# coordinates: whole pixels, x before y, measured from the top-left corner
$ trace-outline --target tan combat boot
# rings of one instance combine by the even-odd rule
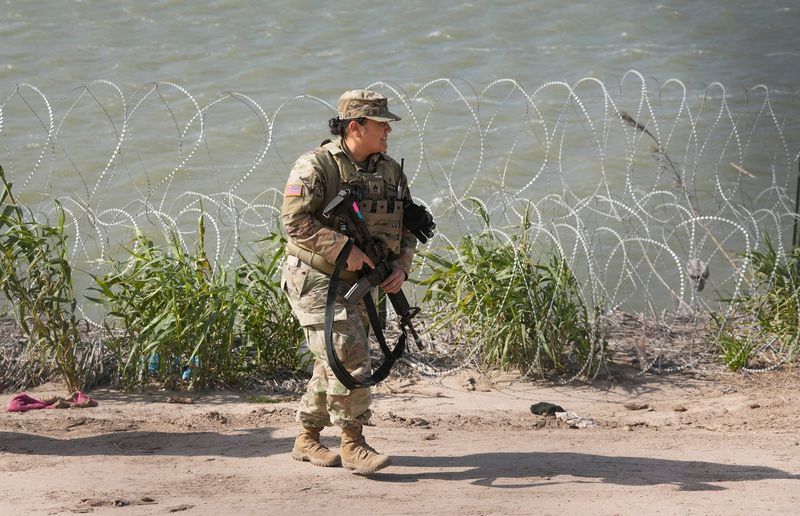
[[[368,474],[373,473],[390,465],[390,457],[379,453],[367,444],[362,433],[362,425],[347,427],[342,429],[340,453],[343,467],[357,474]]]
[[[326,467],[334,466],[340,464],[340,457],[336,454],[320,443],[320,436],[321,428],[313,428],[304,426],[296,438],[292,452],[292,458],[299,461],[308,461],[315,465]]]

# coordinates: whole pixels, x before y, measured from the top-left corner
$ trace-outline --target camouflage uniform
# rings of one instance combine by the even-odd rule
[[[313,375],[299,404],[296,419],[305,426],[318,428],[334,425],[345,427],[364,424],[370,419],[370,388],[348,390],[335,376],[327,361],[324,335],[325,309],[330,273],[337,258],[349,238],[335,230],[335,220],[322,216],[322,210],[345,185],[359,184],[367,197],[359,204],[372,235],[383,240],[387,247],[390,264],[404,271],[408,277],[416,243],[414,235],[402,226],[402,199],[411,199],[406,178],[397,162],[383,153],[374,153],[362,164],[355,163],[343,146],[342,137],[303,155],[295,162],[285,188],[282,219],[288,240],[287,257],[282,276],[282,287],[305,333],[309,348],[315,357]],[[355,273],[344,271],[337,298],[333,328],[333,341],[336,352],[345,367],[356,380],[363,380],[371,375],[371,363],[367,339],[368,321],[363,303],[353,306],[344,302],[343,295],[356,277]]]

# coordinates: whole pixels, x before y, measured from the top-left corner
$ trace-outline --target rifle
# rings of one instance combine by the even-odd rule
[[[323,216],[336,215],[342,223],[342,232],[349,235],[353,239],[353,243],[363,251],[376,266],[372,269],[366,264],[362,269],[360,278],[348,291],[344,296],[345,301],[351,304],[356,304],[375,287],[381,284],[392,272],[392,268],[388,263],[385,257],[384,245],[382,241],[371,236],[357,202],[359,193],[346,188],[339,191],[337,195],[323,210]],[[420,338],[411,321],[420,311],[419,307],[411,307],[402,290],[396,293],[386,294],[396,314],[400,317],[400,326],[411,334],[420,350],[423,346]],[[377,335],[380,328],[373,328]]]
[[[393,271],[386,260],[382,241],[371,236],[357,203],[361,191],[357,188],[349,189],[345,188],[324,208],[323,216],[335,215],[341,223],[340,231],[350,237],[336,260],[329,284],[326,303],[324,333],[328,363],[338,380],[348,389],[366,388],[376,384],[387,377],[394,362],[402,356],[406,348],[407,333],[411,333],[418,347],[422,350],[422,342],[411,321],[419,311],[419,307],[411,307],[402,291],[387,296],[400,319],[401,334],[393,350],[386,345],[379,318],[369,290],[383,282]],[[363,300],[373,331],[385,357],[383,364],[367,379],[359,381],[352,377],[336,355],[333,343],[333,325],[339,278],[353,245],[358,245],[376,266],[373,270],[366,265],[361,270],[362,276],[345,295],[346,302],[353,303]],[[424,243],[433,233],[435,226],[431,216],[423,207],[415,205],[409,200],[407,205],[412,207],[413,216],[407,217],[408,211],[404,212],[403,226],[411,230]]]

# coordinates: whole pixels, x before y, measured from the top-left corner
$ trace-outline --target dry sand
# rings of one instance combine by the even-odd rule
[[[800,441],[797,427],[800,414],[800,375],[792,371],[751,375],[736,374],[643,376],[612,384],[543,386],[505,374],[483,375],[472,370],[433,380],[394,377],[375,390],[373,426],[365,429],[370,445],[392,456],[392,466],[369,477],[356,476],[339,467],[323,468],[291,460],[290,452],[296,428],[293,418],[294,400],[272,396],[269,400],[231,392],[191,394],[194,404],[167,403],[172,392],[129,394],[103,389],[92,391],[99,407],[0,414],[0,514],[60,514],[83,513],[130,515],[151,514],[460,514],[788,514],[800,512]],[[596,428],[568,428],[556,419],[530,414],[531,403],[549,401],[595,422]],[[38,397],[63,393],[63,387],[51,384],[27,392]],[[325,429],[322,440],[332,448],[339,444],[333,429]],[[631,403],[647,406],[634,411],[624,406]],[[3,408],[11,394],[0,395]]]

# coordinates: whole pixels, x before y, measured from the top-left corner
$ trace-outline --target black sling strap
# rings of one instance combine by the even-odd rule
[[[410,309],[407,302],[403,303],[403,308],[397,313],[401,315],[401,334],[394,349],[390,349],[386,343],[381,324],[371,293],[367,292],[363,299],[372,329],[384,355],[384,363],[374,371],[370,377],[362,381],[356,380],[346,369],[336,354],[332,337],[336,301],[340,280],[340,275],[344,269],[347,257],[354,244],[351,237],[337,258],[330,280],[326,301],[324,330],[325,336],[326,353],[329,365],[337,378],[346,388],[351,389],[366,388],[375,385],[386,378],[394,364],[405,352],[408,332],[410,331],[418,346],[423,349],[418,335],[410,322],[412,317],[417,313],[419,309]],[[324,147],[331,140],[325,140],[320,145]],[[333,158],[333,153],[326,148],[329,155]],[[334,157],[334,162],[338,167],[338,163]],[[341,169],[339,175],[341,181]]]
[[[356,380],[345,368],[336,354],[333,342],[333,329],[336,301],[341,273],[345,266],[347,257],[353,246],[353,240],[349,239],[347,243],[337,258],[330,280],[326,301],[324,329],[327,359],[330,366],[338,380],[349,390],[371,387],[386,378],[395,362],[403,355],[406,345],[407,335],[405,326],[394,349],[390,350],[386,343],[371,293],[367,293],[363,299],[372,328],[385,358],[383,364],[368,378],[362,381]]]

